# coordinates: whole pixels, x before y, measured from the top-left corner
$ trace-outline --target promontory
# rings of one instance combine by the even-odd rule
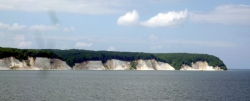
[[[209,70],[213,71],[222,70],[227,70],[226,66],[221,59],[215,56],[206,54],[186,53],[154,53],[132,52],[105,51],[78,50],[80,49],[61,50],[57,49],[28,49],[6,48],[0,47],[0,70]]]

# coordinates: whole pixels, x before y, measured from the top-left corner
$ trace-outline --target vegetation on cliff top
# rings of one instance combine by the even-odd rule
[[[192,62],[201,61],[207,61],[209,65],[214,66],[218,66],[225,70],[227,70],[227,69],[224,63],[218,58],[214,56],[205,54],[200,54],[180,53],[152,53],[132,52],[121,52],[101,51],[80,50],[76,49],[67,50],[49,49],[24,49],[8,48],[4,48],[0,47],[0,58],[10,57],[12,56],[22,61],[23,60],[27,60],[29,56],[30,57],[41,57],[54,58],[58,58],[66,62],[69,66],[73,67],[75,63],[79,63],[84,61],[93,60],[101,60],[103,63],[110,59],[117,59],[125,61],[132,61],[140,59],[154,59],[158,61],[166,62],[173,66],[176,70],[180,69],[182,64],[192,65],[191,64]]]

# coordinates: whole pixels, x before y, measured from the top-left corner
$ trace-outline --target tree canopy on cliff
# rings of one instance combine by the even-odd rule
[[[159,53],[154,55],[159,59],[157,60],[161,61],[166,62],[171,64],[175,69],[179,70],[181,68],[182,64],[186,64],[190,66],[191,66],[192,61],[193,62],[200,61],[205,61],[211,66],[218,66],[225,70],[227,70],[226,66],[219,58],[212,55],[204,54],[196,54],[192,53],[194,54],[188,53]]]
[[[51,51],[42,50],[36,49],[24,49],[8,48],[4,48],[0,47],[0,58],[10,57],[14,57],[19,60],[27,60],[29,56],[30,57],[41,57],[56,58],[57,56],[57,55]]]
[[[176,70],[179,70],[183,64],[191,65],[192,62],[201,61],[207,61],[209,65],[214,66],[218,66],[225,70],[227,70],[227,69],[224,63],[218,58],[214,56],[205,54],[200,54],[180,53],[152,53],[132,52],[124,52],[104,51],[96,51],[84,50],[74,49],[68,50],[48,49],[24,49],[8,48],[4,48],[0,47],[0,58],[11,57],[11,56],[16,58],[20,60],[27,60],[29,56],[30,57],[41,57],[54,58],[58,58],[66,62],[69,66],[73,67],[75,63],[80,63],[84,61],[93,60],[101,60],[103,63],[110,59],[117,59],[125,61],[132,61],[142,59],[154,59],[158,61],[166,62],[173,66]]]

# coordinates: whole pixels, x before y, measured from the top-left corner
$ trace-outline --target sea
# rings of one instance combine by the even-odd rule
[[[217,71],[107,71],[76,71],[72,70],[66,71],[61,71],[46,71],[0,71],[0,101],[250,101],[250,70],[239,70]]]

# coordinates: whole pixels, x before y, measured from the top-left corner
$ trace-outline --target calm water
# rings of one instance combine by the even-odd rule
[[[230,101],[234,100],[239,101],[250,101],[250,71],[242,71],[238,70],[236,71],[0,71],[0,101],[37,101],[43,100],[50,101],[84,101],[89,100],[112,101],[110,100],[119,101],[127,101],[125,100],[134,101],[167,101],[171,100],[178,101],[212,100],[217,101]]]

